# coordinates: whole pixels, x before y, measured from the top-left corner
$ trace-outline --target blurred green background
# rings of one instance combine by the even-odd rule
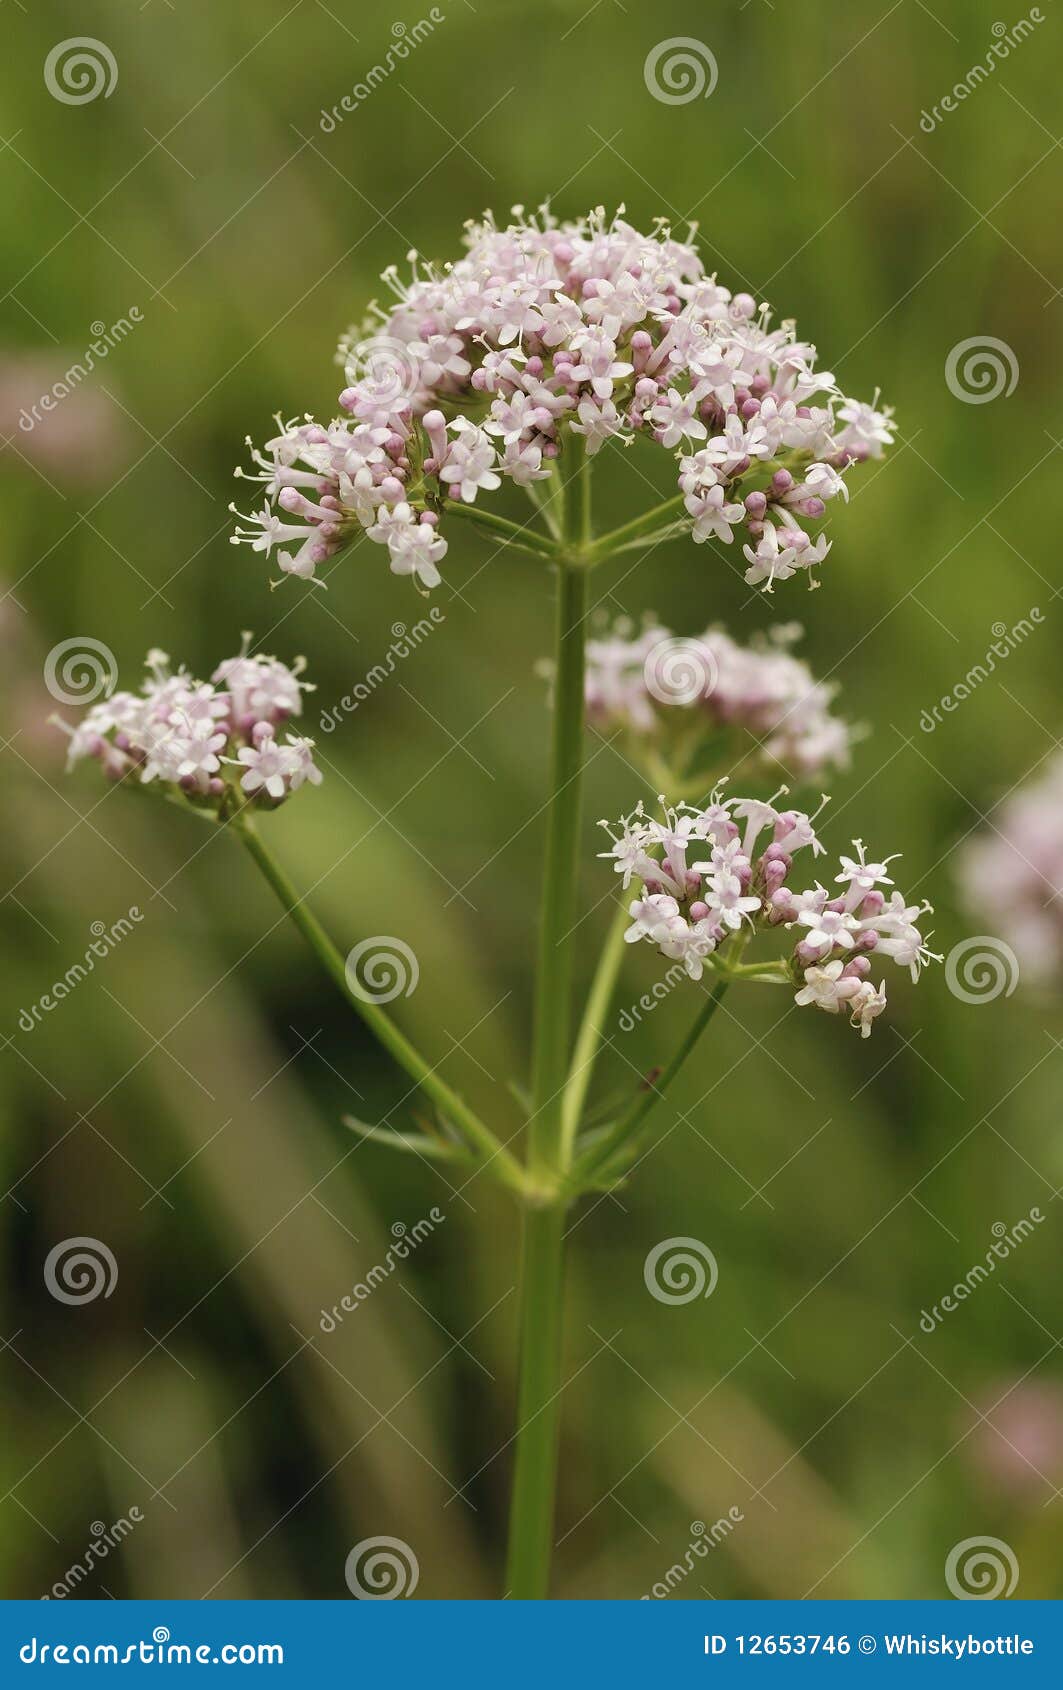
[[[79,1596],[346,1597],[344,1558],[359,1539],[393,1534],[417,1553],[420,1598],[495,1594],[504,1530],[514,1392],[515,1218],[503,1195],[351,1139],[340,1115],[380,1118],[406,1085],[350,1018],[231,843],[63,768],[41,664],[55,642],[79,634],[107,642],[130,685],[151,644],[206,672],[251,628],[267,650],[310,658],[313,721],[365,675],[425,606],[363,546],[317,591],[293,582],[271,595],[262,559],[228,547],[232,468],[276,412],[332,412],[334,341],[410,247],[446,259],[468,215],[551,199],[562,216],[623,201],[633,222],[697,219],[706,265],[792,316],[848,390],[895,405],[901,441],[836,518],[822,591],[751,595],[733,553],[678,543],[616,561],[595,579],[601,604],[693,633],[719,617],[741,638],[774,618],[804,620],[811,665],[841,682],[844,713],[871,726],[824,828],[835,853],[857,832],[879,851],[903,850],[899,884],[937,904],[936,949],[985,929],[956,893],[956,846],[1055,746],[1059,719],[1058,550],[1060,292],[1057,8],[932,134],[919,121],[1023,14],[908,0],[862,6],[445,0],[443,22],[332,135],[317,121],[422,13],[330,0],[19,5],[4,5],[2,412],[4,753],[3,1238],[0,1558],[7,1595],[42,1595],[121,1516],[143,1518],[78,1587]],[[870,1042],[767,991],[735,994],[659,1119],[664,1142],[629,1190],[578,1212],[573,1238],[555,1593],[565,1597],[639,1597],[681,1560],[700,1522],[743,1516],[674,1596],[939,1596],[951,1546],[988,1532],[1015,1550],[1023,1596],[1059,1595],[1063,1429],[1059,1245],[1061,1004],[1042,992],[965,1005],[935,970],[914,994],[901,980]],[[520,1123],[505,1082],[525,1081],[547,719],[536,663],[550,645],[551,579],[530,557],[497,555],[468,527],[451,537],[437,629],[321,746],[327,783],[270,821],[269,839],[344,948],[383,927],[415,946],[422,977],[400,1020],[503,1133]],[[585,978],[606,916],[593,822],[641,796],[616,751],[588,744]],[[715,1296],[671,1309],[646,1294],[642,1263],[651,1244],[678,1234],[705,1240],[720,1262]],[[121,1269],[111,1297],[68,1308],[47,1295],[41,1267],[54,1242],[80,1234],[105,1240]],[[649,97],[642,65],[657,41],[682,34],[706,42],[720,67],[713,96],[670,107]],[[41,72],[50,47],[72,34],[100,37],[119,66],[113,94],[76,107],[51,98]],[[1014,394],[976,406],[945,386],[948,351],[970,336],[1005,340],[1020,370]],[[144,318],[44,427],[20,432],[18,413],[132,306]],[[134,904],[145,918],[73,997],[27,1034],[18,1014]],[[435,1205],[447,1222],[332,1336],[317,1320]],[[1046,1223],[930,1336],[918,1319],[1035,1204]],[[920,717],[1033,605],[1045,622],[932,736]],[[677,992],[623,1046],[640,1069],[659,1061],[693,1009]],[[597,478],[606,527],[638,509],[645,490],[619,459]],[[660,973],[657,958],[630,957],[619,1003],[632,1002]],[[668,462],[639,459],[665,490]]]

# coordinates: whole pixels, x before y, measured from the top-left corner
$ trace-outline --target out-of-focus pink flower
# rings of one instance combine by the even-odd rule
[[[983,1393],[976,1402],[977,1410],[988,1417],[966,1442],[970,1457],[981,1477],[995,1488],[1021,1499],[1043,1493],[1046,1479],[1056,1486],[1063,1480],[1063,1385],[1055,1381],[1023,1381],[1008,1392],[1006,1381]]]
[[[992,831],[985,830],[962,851],[959,874],[967,902],[983,922],[1014,948],[1026,979],[1041,981],[1063,978],[1063,756],[1054,757],[1041,777],[1018,792],[992,815]]]
[[[61,484],[90,485],[105,478],[123,459],[126,433],[115,405],[95,387],[70,380],[70,371],[78,364],[75,357],[68,366],[60,352],[46,356],[35,354],[0,355],[0,434],[7,443],[0,448],[8,466],[18,466],[32,474],[31,464],[50,480]]]

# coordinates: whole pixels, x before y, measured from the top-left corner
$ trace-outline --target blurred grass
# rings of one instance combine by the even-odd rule
[[[848,388],[895,404],[903,445],[858,482],[818,595],[750,599],[733,556],[677,543],[602,570],[601,604],[692,632],[718,617],[736,631],[801,617],[812,667],[843,682],[846,713],[873,727],[825,830],[904,852],[902,885],[935,900],[940,950],[969,930],[952,881],[956,842],[1055,746],[1059,721],[1054,505],[1060,340],[1055,15],[929,137],[918,120],[987,51],[997,13],[984,5],[786,8],[458,3],[399,71],[329,137],[316,122],[393,40],[391,7],[156,2],[146,8],[5,8],[3,357],[65,366],[132,304],[145,318],[94,376],[94,450],[44,459],[5,417],[3,563],[11,821],[4,833],[5,1188],[4,1382],[11,1413],[0,1534],[8,1594],[38,1595],[85,1549],[92,1523],[144,1505],[147,1521],[79,1594],[342,1596],[345,1553],[358,1538],[389,1532],[417,1548],[423,1596],[491,1593],[503,1527],[512,1399],[513,1216],[481,1183],[454,1198],[431,1169],[350,1142],[339,1115],[388,1110],[401,1083],[339,1008],[228,843],[61,773],[40,662],[73,632],[106,640],[129,679],[152,643],[206,671],[250,628],[282,657],[306,651],[320,709],[332,708],[422,607],[363,547],[318,591],[268,592],[261,561],[227,546],[232,467],[276,411],[331,410],[333,341],[409,247],[446,258],[467,215],[551,197],[561,215],[624,201],[633,220],[697,217],[706,261],[792,316]],[[639,1595],[682,1553],[693,1521],[741,1507],[748,1521],[704,1565],[714,1595],[938,1594],[947,1549],[978,1531],[1005,1537],[1021,1557],[1023,1594],[1059,1594],[1059,1503],[1046,1483],[1023,1505],[989,1489],[961,1438],[988,1383],[1058,1375],[1059,1004],[1023,993],[980,1009],[956,1002],[937,973],[895,999],[869,1044],[764,995],[734,1002],[677,1093],[674,1131],[618,1200],[586,1208],[575,1228],[557,1590],[568,1595]],[[530,559],[498,556],[465,529],[447,559],[443,625],[323,746],[328,783],[270,824],[273,842],[342,944],[383,926],[416,944],[422,979],[402,1021],[506,1133],[520,1120],[503,1082],[524,1076],[544,772],[545,694],[533,667],[549,643],[551,581]],[[721,1284],[709,1302],[666,1310],[645,1296],[641,1262],[652,1241],[686,1233],[712,1244]],[[115,1297],[74,1311],[47,1298],[40,1265],[56,1238],[101,1235],[121,1261]],[[16,1018],[85,947],[89,923],[138,903],[148,917],[93,980],[29,1036]],[[390,1227],[441,1204],[449,1221],[340,1333],[324,1339],[313,1324],[386,1250]],[[641,66],[656,41],[682,33],[707,40],[720,64],[713,98],[670,109],[646,95]],[[70,108],[48,96],[39,69],[55,41],[86,32],[105,39],[120,65],[113,96]],[[1039,1202],[1049,1218],[1000,1275],[928,1340],[917,1320],[1008,1225]],[[944,385],[948,349],[973,334],[1005,339],[1021,369],[1013,397],[964,406]],[[931,737],[918,718],[1033,604],[1044,628]],[[592,861],[594,817],[631,807],[636,780],[612,750],[594,747],[586,806],[589,908],[608,889]],[[690,1009],[670,999],[623,1046],[638,1070],[654,1064]],[[618,522],[645,498],[630,456],[601,471],[596,496]],[[652,958],[631,958],[622,1001],[634,1001],[656,975]],[[586,920],[586,977],[605,907]]]

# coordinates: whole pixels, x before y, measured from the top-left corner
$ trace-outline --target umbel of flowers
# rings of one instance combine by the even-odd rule
[[[665,957],[682,963],[692,980],[700,980],[705,969],[721,965],[724,978],[734,978],[737,959],[747,942],[761,932],[780,928],[792,937],[792,950],[778,962],[749,964],[744,972],[758,979],[792,984],[797,1005],[812,1005],[832,1014],[846,1013],[865,1038],[886,1004],[885,982],[875,986],[871,975],[884,957],[909,969],[914,982],[927,962],[935,959],[915,922],[932,909],[929,904],[909,905],[888,872],[891,859],[868,862],[863,841],[853,840],[854,856],[841,856],[835,894],[820,883],[797,892],[791,884],[795,856],[809,850],[814,859],[825,852],[807,812],[777,808],[775,801],[726,798],[721,786],[706,807],[663,805],[663,820],[645,815],[641,805],[620,823],[608,853],[625,889],[639,881],[640,893],[631,903],[627,942],[650,941]]]
[[[335,420],[278,420],[278,434],[252,453],[265,499],[233,537],[275,557],[281,571],[307,578],[362,531],[387,549],[391,569],[429,589],[439,583],[451,511],[471,514],[508,479],[537,499],[568,434],[581,438],[591,458],[610,442],[648,442],[673,456],[677,490],[669,515],[698,542],[742,540],[746,581],[767,591],[799,572],[812,574],[831,547],[819,524],[829,500],[848,495],[845,472],[892,442],[890,412],[845,396],[789,320],[775,323],[768,306],[705,275],[696,247],[659,221],[650,235],[600,209],[577,221],[559,222],[545,207],[534,217],[515,207],[511,224],[500,229],[490,216],[466,226],[465,255],[448,265],[428,265],[412,254],[407,278],[393,266],[383,276],[394,298],[340,342],[346,381]]]
[[[147,677],[138,693],[118,691],[92,705],[74,728],[54,718],[69,736],[68,769],[86,757],[97,760],[109,778],[119,780],[135,774],[140,782],[219,814],[229,811],[234,802],[276,806],[305,783],[319,784],[322,777],[313,760],[313,740],[282,730],[302,711],[302,696],[309,684],[299,679],[304,666],[301,658],[289,667],[275,658],[249,653],[250,635],[239,654],[220,663],[209,682],[196,681],[184,668],[172,672],[167,654],[153,649],[146,658]]]
[[[818,780],[827,770],[848,768],[854,729],[830,710],[837,688],[814,679],[808,665],[792,653],[802,631],[799,624],[779,625],[742,646],[718,625],[695,637],[678,637],[651,616],[638,632],[626,617],[595,631],[587,641],[585,691],[588,720],[603,733],[618,731],[625,736],[628,755],[664,781],[673,797],[679,786],[704,791],[711,781],[697,778],[703,764],[758,768],[774,765],[801,780]]]

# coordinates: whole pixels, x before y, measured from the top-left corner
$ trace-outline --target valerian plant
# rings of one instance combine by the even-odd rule
[[[345,379],[336,419],[287,421],[253,458],[263,506],[243,518],[233,540],[273,557],[283,575],[312,579],[363,534],[384,550],[393,572],[430,591],[462,520],[534,555],[557,579],[557,614],[551,677],[551,759],[524,1151],[517,1153],[452,1089],[358,980],[264,843],[257,817],[318,776],[311,741],[288,730],[306,685],[297,671],[244,650],[204,684],[170,672],[156,652],[143,695],[117,694],[73,730],[71,751],[226,826],[245,846],[332,979],[436,1110],[418,1135],[361,1128],[400,1148],[464,1163],[501,1181],[522,1209],[519,1393],[506,1593],[529,1599],[547,1594],[557,1471],[565,1220],[574,1202],[623,1180],[653,1131],[660,1104],[730,985],[782,988],[795,1002],[848,1018],[865,1036],[886,1005],[880,958],[918,971],[931,956],[918,925],[926,907],[906,904],[884,860],[872,860],[858,839],[825,886],[810,869],[823,850],[810,813],[731,790],[720,777],[783,768],[805,780],[846,764],[853,735],[830,710],[831,695],[789,651],[792,630],[743,648],[717,628],[685,641],[656,626],[592,633],[587,663],[588,577],[606,558],[674,536],[741,544],[747,582],[767,592],[801,572],[813,586],[832,546],[822,525],[828,502],[848,496],[847,475],[893,441],[890,412],[846,397],[787,320],[774,326],[769,308],[705,275],[695,246],[659,223],[649,235],[599,210],[575,223],[516,210],[509,226],[472,222],[455,263],[384,273],[394,300],[340,342]],[[574,937],[581,918],[581,773],[587,716],[625,733],[628,753],[662,795],[659,818],[639,805],[611,831],[610,857],[626,891],[604,944],[578,1031],[573,1024]],[[678,961],[698,1006],[684,1038],[601,1124],[587,1104],[624,953],[637,940]],[[613,530],[599,531],[590,488],[595,457],[610,446],[659,448],[675,460],[676,492]],[[531,501],[523,522],[489,507],[507,481]]]

